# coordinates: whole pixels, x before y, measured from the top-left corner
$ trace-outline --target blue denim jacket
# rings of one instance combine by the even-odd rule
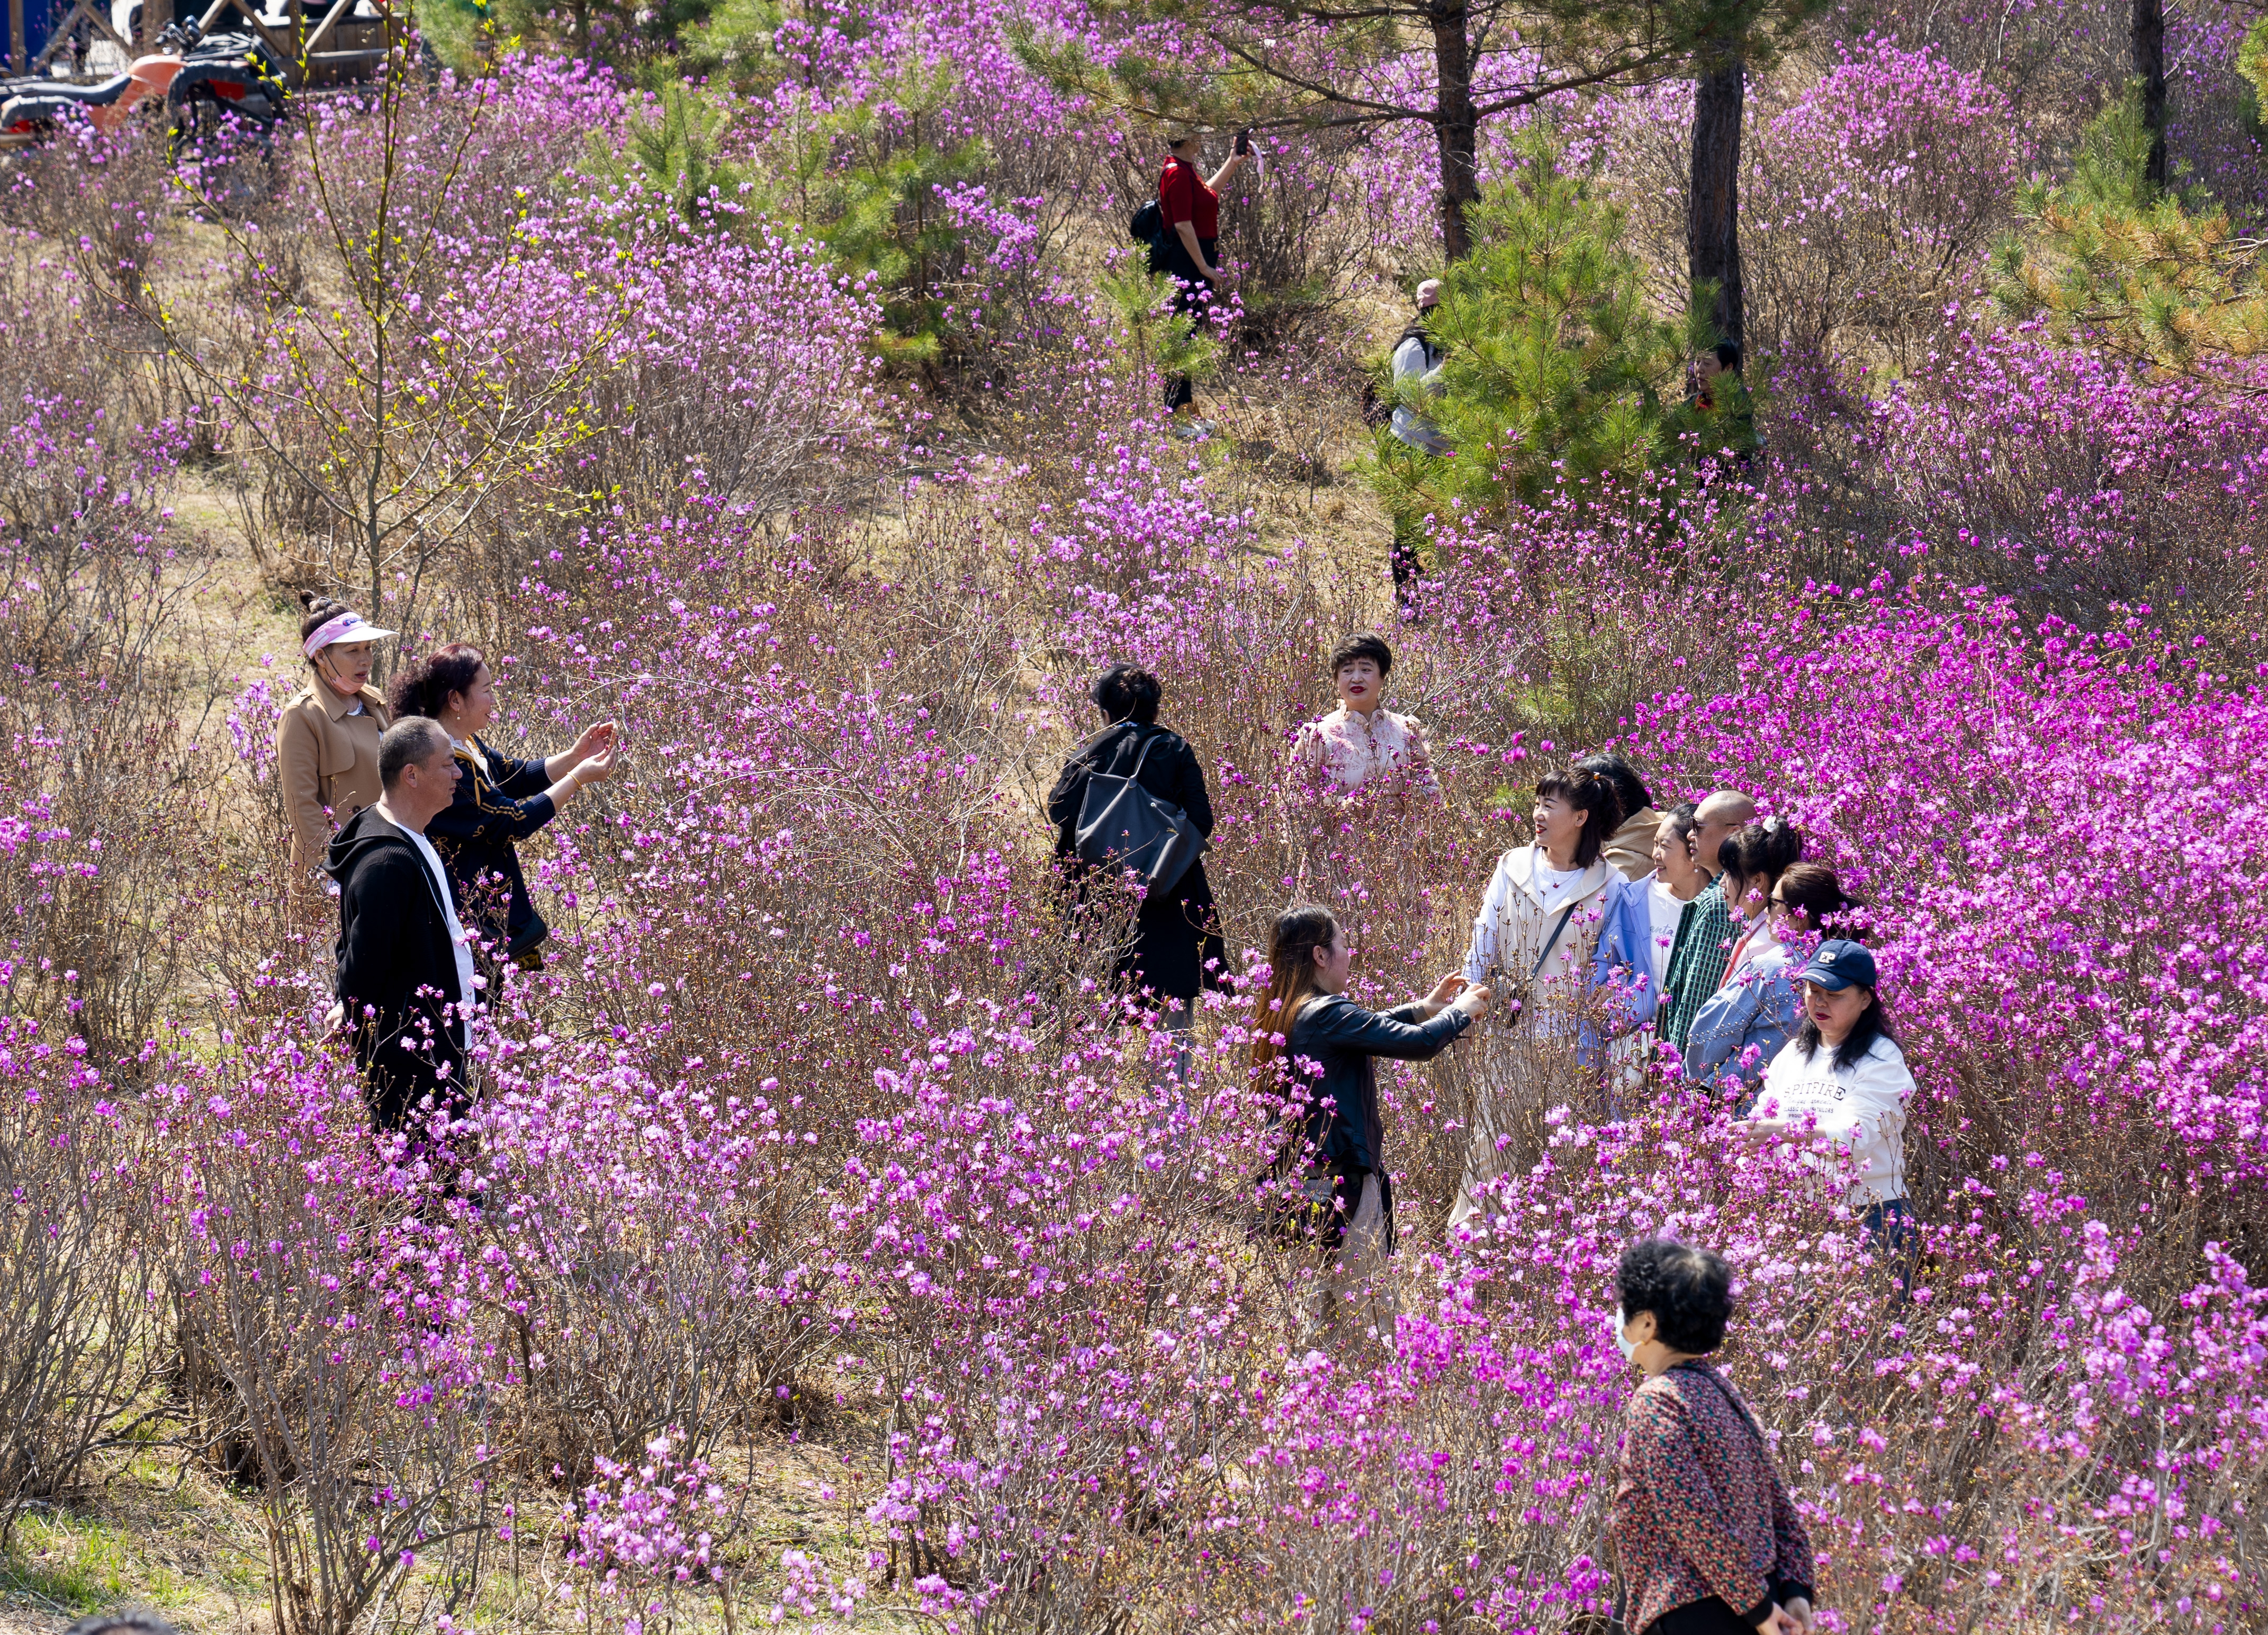
[[[1777,944],[1747,960],[1701,1007],[1697,1015],[1683,1059],[1688,1079],[1712,1080],[1735,1072],[1752,1091],[1761,1084],[1764,1071],[1800,1026],[1802,1013],[1794,979],[1796,967],[1787,951]],[[1742,1060],[1749,1046],[1756,1046],[1757,1055]]]
[[[1652,981],[1651,949],[1653,934],[1647,878],[1633,881],[1616,875],[1610,880],[1605,897],[1602,924],[1587,985],[1587,998],[1606,998],[1608,1013],[1607,1038],[1618,1037],[1652,1021],[1660,998]],[[1601,1070],[1606,1063],[1600,1027],[1587,1005],[1579,1036],[1578,1060],[1587,1067]]]

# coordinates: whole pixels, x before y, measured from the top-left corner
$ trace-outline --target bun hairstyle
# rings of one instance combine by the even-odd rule
[[[1162,696],[1162,685],[1155,675],[1137,664],[1123,662],[1110,666],[1094,681],[1089,692],[1092,700],[1110,724],[1131,720],[1142,725],[1154,725]]]
[[[1584,814],[1586,821],[1577,844],[1575,861],[1578,869],[1587,869],[1598,858],[1605,843],[1623,822],[1624,816],[1619,794],[1612,782],[1580,763],[1566,774],[1550,773],[1539,779],[1535,790],[1538,799],[1556,798]]]
[[[299,638],[303,644],[323,625],[337,616],[353,611],[347,603],[303,589],[296,595],[305,613],[299,630]]]
[[[468,693],[485,660],[480,651],[468,644],[453,642],[412,662],[397,674],[391,686],[388,702],[396,717],[422,716],[438,720],[446,710],[449,695]]]
[[[1744,885],[1760,880],[1767,895],[1786,871],[1802,858],[1803,842],[1798,830],[1783,818],[1772,817],[1736,830],[1723,842],[1719,851],[1724,871],[1739,877]]]

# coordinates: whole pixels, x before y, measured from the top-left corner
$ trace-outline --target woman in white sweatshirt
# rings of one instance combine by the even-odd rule
[[[1468,982],[1513,996],[1521,1007],[1513,1048],[1501,1062],[1506,1076],[1488,1086],[1473,1109],[1463,1179],[1450,1219],[1450,1240],[1484,1234],[1484,1192],[1504,1172],[1510,1157],[1498,1138],[1512,1133],[1512,1116],[1522,1102],[1565,1088],[1545,1083],[1558,1057],[1572,1065],[1593,956],[1602,924],[1618,910],[1624,892],[1640,890],[1603,858],[1603,848],[1622,821],[1618,797],[1609,782],[1592,772],[1579,770],[1539,779],[1531,817],[1536,841],[1502,853],[1475,920],[1462,974]]]
[[[1772,1058],[1752,1116],[1735,1126],[1752,1142],[1794,1140],[1807,1145],[1823,1164],[1848,1156],[1853,1175],[1845,1203],[1867,1231],[1895,1259],[1903,1259],[1910,1226],[1904,1149],[1906,1108],[1917,1086],[1891,1035],[1877,993],[1878,977],[1873,954],[1855,941],[1834,938],[1822,943],[1798,978],[1805,1017],[1793,1039]]]

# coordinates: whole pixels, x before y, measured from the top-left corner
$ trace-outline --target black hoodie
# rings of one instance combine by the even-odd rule
[[[461,1100],[464,1065],[454,1007],[465,1004],[439,885],[411,839],[373,806],[357,813],[331,841],[324,869],[340,886],[341,929],[336,946],[336,989],[372,1096],[374,1122],[381,1131],[399,1128],[423,1096],[432,1094],[437,1103]]]

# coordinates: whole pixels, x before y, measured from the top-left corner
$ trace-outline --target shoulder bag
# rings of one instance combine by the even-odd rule
[[[1074,832],[1076,855],[1090,866],[1137,873],[1152,897],[1169,895],[1207,846],[1207,840],[1179,806],[1148,792],[1138,780],[1148,752],[1164,733],[1156,732],[1145,739],[1131,772],[1123,775],[1096,772],[1089,774]]]
[[[1545,942],[1527,978],[1509,986],[1504,997],[1509,1003],[1503,1013],[1505,1027],[1526,1013],[1527,1004],[1535,983],[1555,950],[1580,902],[1580,899],[1570,902],[1555,921]]]

